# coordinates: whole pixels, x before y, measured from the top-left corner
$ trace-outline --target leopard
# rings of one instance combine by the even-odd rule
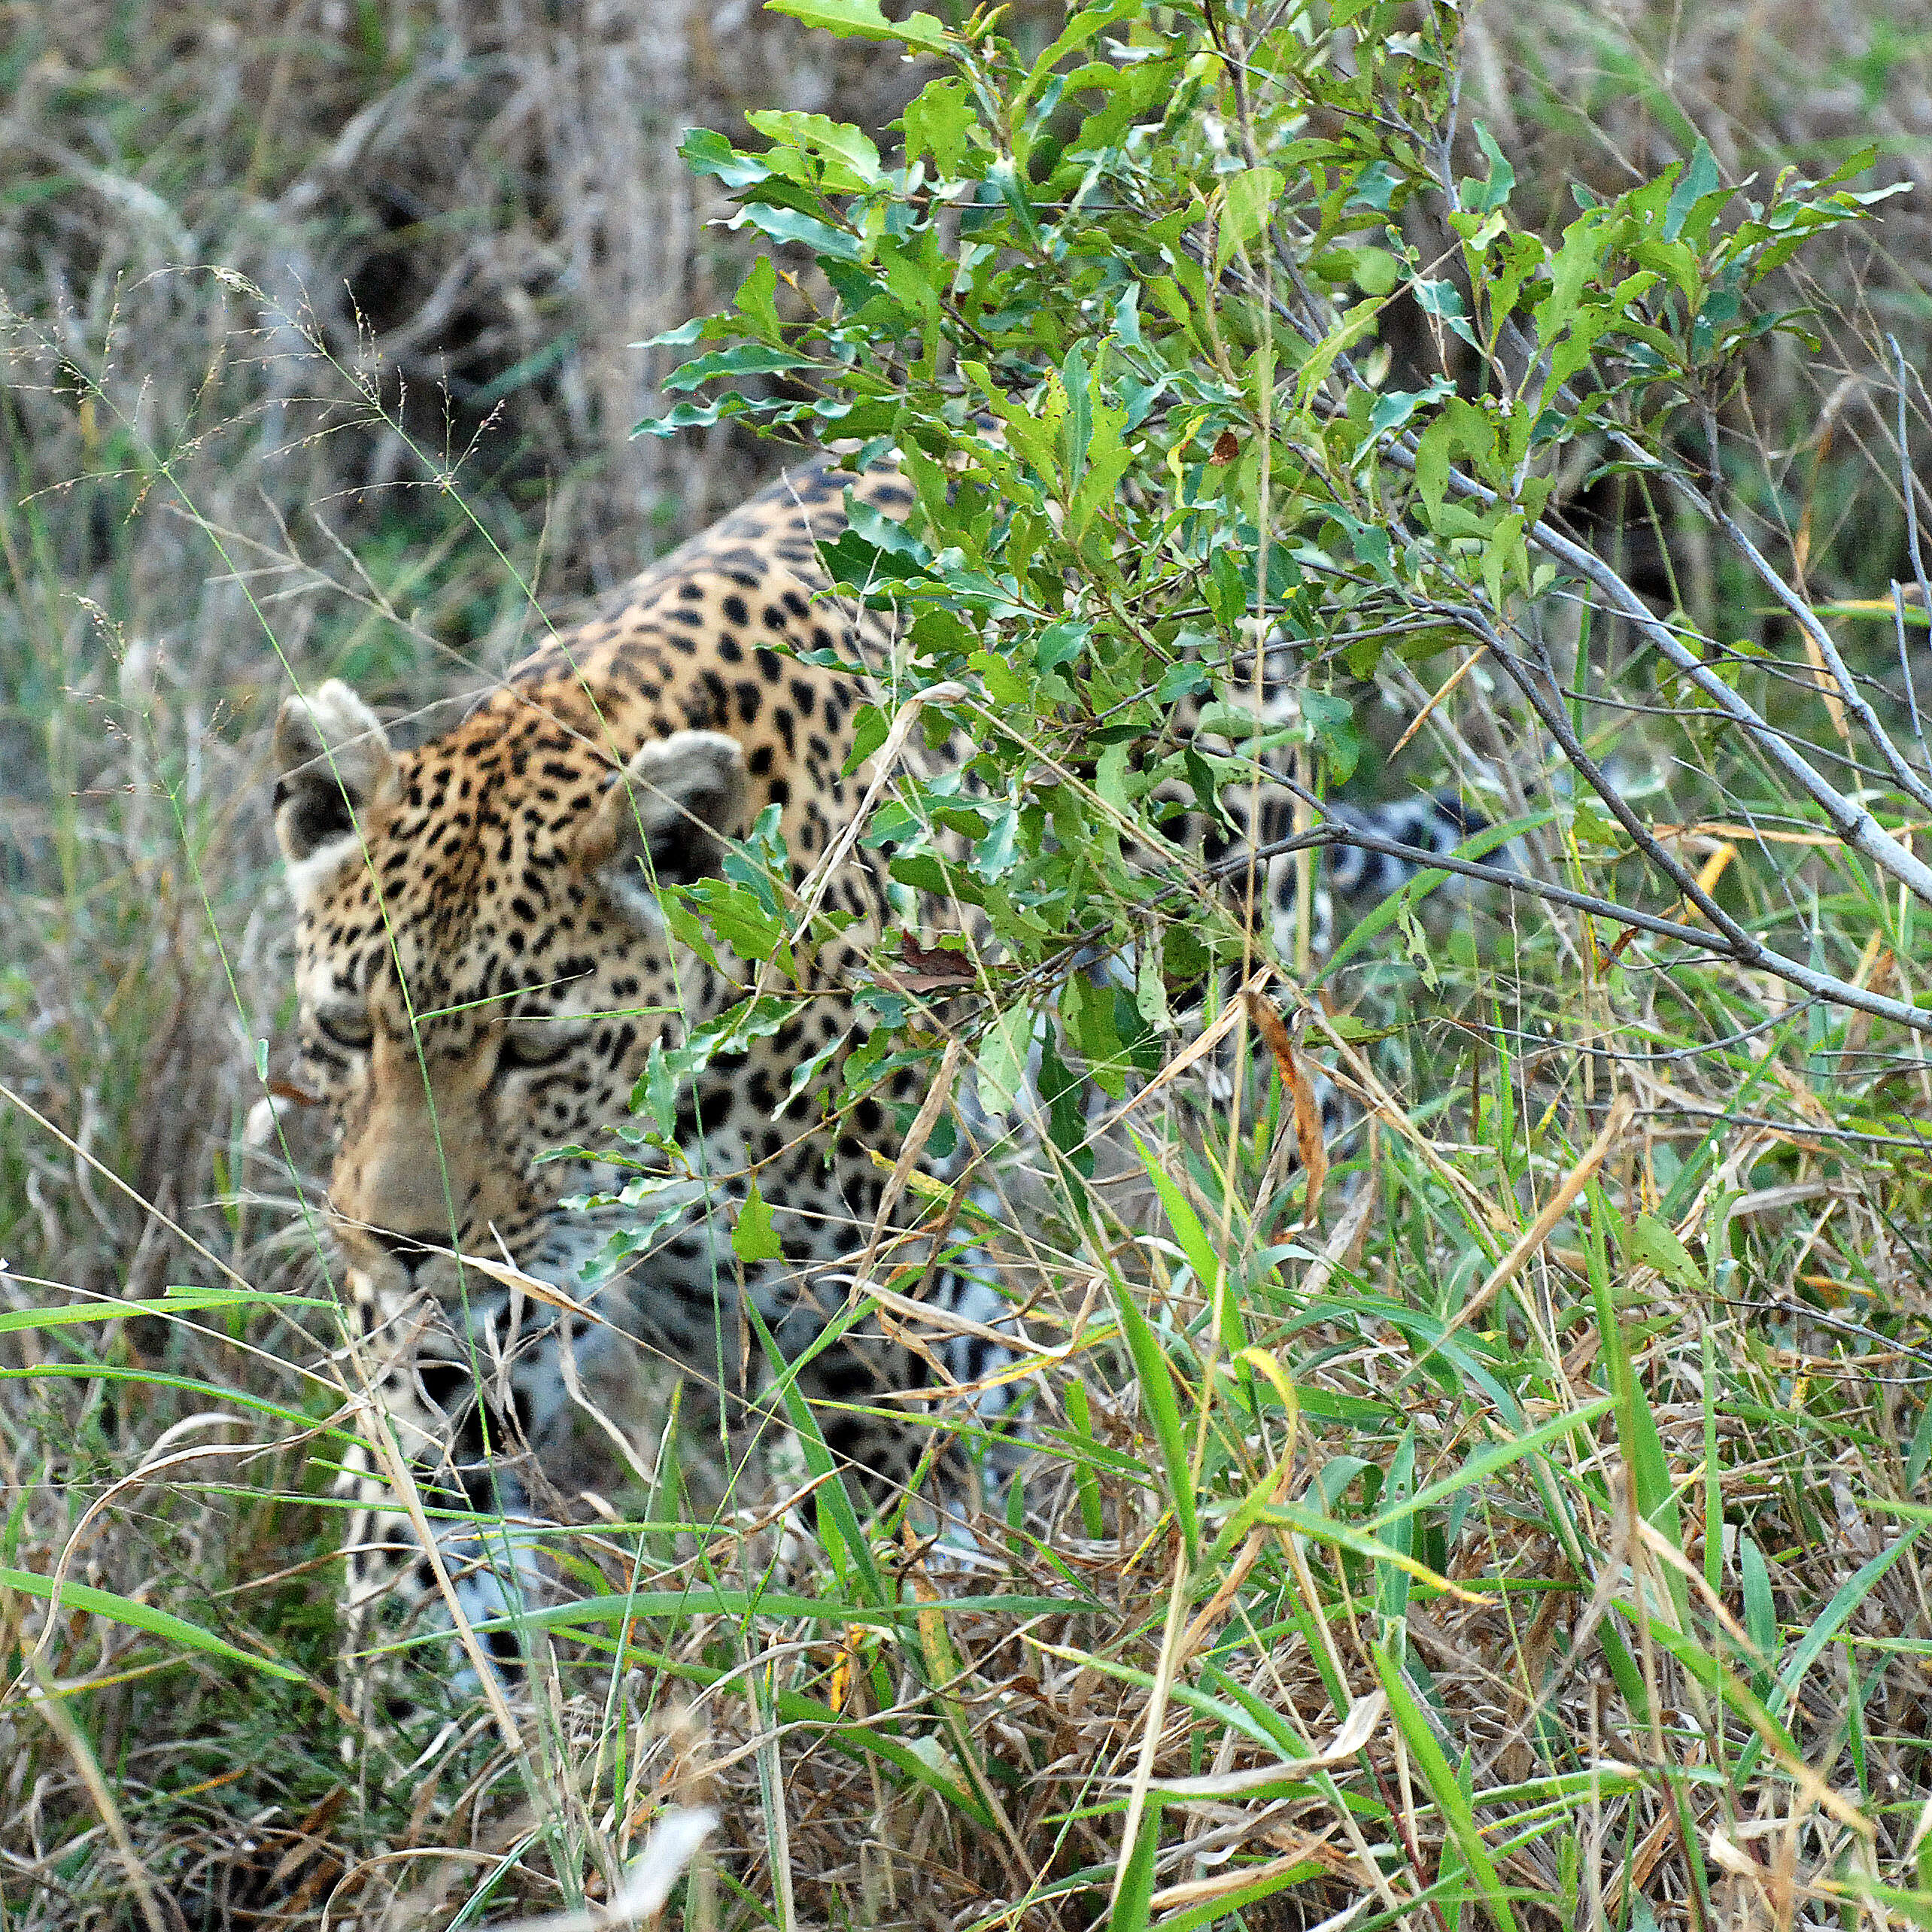
[[[860,756],[859,719],[890,704],[907,672],[905,632],[895,613],[833,592],[821,556],[861,503],[904,519],[913,492],[890,462],[855,470],[823,456],[791,470],[487,687],[451,727],[408,746],[342,682],[286,699],[275,728],[274,823],[293,908],[301,1079],[334,1126],[324,1217],[342,1283],[363,1435],[342,1478],[356,1503],[346,1607],[352,1632],[385,1607],[435,1602],[488,1632],[493,1657],[515,1669],[516,1614],[545,1587],[541,1538],[486,1526],[540,1524],[587,1411],[645,1478],[668,1413],[715,1423],[726,1451],[770,1423],[773,1386],[808,1406],[821,1454],[876,1499],[902,1492],[933,1460],[933,1411],[952,1404],[984,1440],[1011,1420],[1025,1358],[1006,1288],[970,1244],[919,1220],[935,1189],[907,1186],[906,1127],[931,1095],[917,1066],[902,1064],[858,1100],[840,1098],[843,1062],[867,1030],[857,1000],[894,941],[923,950],[970,927],[971,909],[895,884],[882,855],[856,836],[886,782],[961,770],[973,750],[958,731],[904,731]],[[782,860],[770,886],[817,916],[782,973],[693,929],[686,895],[740,863],[755,834]],[[697,1033],[761,992],[785,1001],[783,1018],[714,1051],[671,1095],[668,1132],[641,1135],[633,1104]],[[1449,850],[1473,828],[1445,801],[1383,809],[1375,825],[1421,849]],[[930,1317],[920,1327],[867,1296],[889,1272]],[[1337,876],[1390,890],[1387,858],[1342,855]],[[1242,835],[1262,840],[1293,817],[1285,793]],[[428,1507],[406,1511],[396,1491],[414,1481]],[[917,1150],[912,1166],[945,1178],[939,1157]],[[1232,833],[1211,833],[1224,865]]]

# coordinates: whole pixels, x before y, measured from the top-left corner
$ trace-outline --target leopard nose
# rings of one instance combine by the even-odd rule
[[[427,1230],[409,1234],[379,1229],[369,1230],[372,1238],[401,1266],[412,1283],[418,1271],[434,1252],[446,1246],[446,1230]]]

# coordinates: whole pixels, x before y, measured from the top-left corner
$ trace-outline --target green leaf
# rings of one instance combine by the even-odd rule
[[[1450,464],[1456,458],[1475,457],[1478,472],[1495,466],[1496,442],[1493,427],[1478,406],[1462,397],[1452,397],[1420,439],[1417,448],[1415,472],[1418,488],[1432,518],[1439,523],[1443,518]]]
[[[879,185],[882,178],[878,148],[858,127],[820,114],[794,111],[755,110],[746,113],[747,123],[775,143],[784,144],[817,160],[823,171],[822,186],[832,192],[860,192]]]
[[[740,392],[729,391],[702,405],[681,402],[662,416],[644,418],[632,427],[632,436],[664,439],[687,429],[714,427],[721,420],[758,413],[758,406]]]
[[[1139,950],[1135,979],[1135,1004],[1149,1031],[1156,1034],[1167,1031],[1173,1023],[1167,1000],[1163,951],[1158,931],[1150,931],[1144,936]]]
[[[1380,212],[1390,212],[1395,190],[1402,184],[1402,176],[1387,162],[1379,159],[1371,161],[1357,175],[1345,205],[1365,206]]]
[[[689,390],[703,382],[719,376],[785,373],[818,366],[814,359],[787,349],[757,342],[747,342],[708,353],[678,367],[664,378],[661,386],[669,393]],[[763,265],[770,269],[768,258]]]
[[[1628,1242],[1632,1258],[1653,1266],[1674,1285],[1690,1290],[1703,1286],[1704,1274],[1675,1232],[1652,1214],[1639,1214],[1630,1226]]]
[[[29,1572],[0,1566],[0,1587],[57,1602],[65,1609],[101,1615],[164,1641],[233,1662],[293,1683],[308,1681],[301,1672],[274,1657],[266,1657],[237,1647],[203,1628],[152,1605],[74,1581],[63,1581],[56,1589],[52,1579]]]
[[[1098,1481],[1095,1472],[1095,1463],[1101,1453],[1093,1433],[1089,1401],[1086,1386],[1076,1373],[1064,1386],[1063,1399],[1073,1435],[1081,1449],[1094,1453],[1077,1454],[1073,1466],[1083,1528],[1090,1539],[1098,1539],[1104,1533],[1105,1519]]]
[[[673,887],[661,891],[658,901],[671,935],[715,970],[721,971],[709,930],[688,901],[687,889]],[[652,1065],[662,1059],[661,1042],[653,1043]],[[663,1132],[670,1131],[668,1119],[661,1126]],[[635,1111],[637,1102],[633,1092],[633,1107]]]
[[[1472,348],[1479,346],[1470,323],[1463,294],[1453,281],[1445,278],[1418,279],[1411,286],[1417,302],[1425,313],[1435,317]]]
[[[808,26],[827,31],[838,37],[901,43],[928,53],[943,53],[949,44],[940,23],[929,15],[916,11],[898,23],[886,19],[877,0],[766,0],[767,10],[797,19]]]
[[[754,1180],[740,1208],[731,1237],[733,1252],[741,1262],[749,1264],[782,1259],[784,1249],[773,1228],[772,1213]]]
[[[1016,807],[1008,805],[996,814],[986,834],[977,843],[971,863],[972,872],[983,882],[990,884],[1011,873],[1018,859],[1019,810]]]
[[[762,254],[757,258],[736,293],[735,305],[739,317],[750,324],[764,340],[776,343],[781,334],[781,326],[776,309],[776,270],[771,257]]]
[[[931,82],[907,108],[901,123],[905,135],[905,158],[909,167],[922,155],[930,155],[941,178],[956,178],[969,152],[986,147],[986,139],[964,80],[955,76],[945,76]]]
[[[721,332],[728,333],[736,318],[728,315],[700,316],[694,316],[675,328],[662,331],[626,346],[635,348],[682,348],[716,337]],[[770,267],[768,258],[761,258],[758,266]]]
[[[1353,723],[1353,706],[1346,698],[1308,689],[1300,693],[1299,703],[1314,743],[1327,759],[1332,776],[1337,785],[1345,784],[1356,769],[1364,743]]]
[[[1087,368],[1081,343],[1077,339],[1069,348],[1060,373],[1068,407],[1061,426],[1061,452],[1065,489],[1070,494],[1079,483],[1084,469],[1092,433],[1092,412]]]
[[[740,859],[737,869],[757,881],[755,886],[741,879],[704,880],[678,889],[677,895],[702,915],[716,937],[741,960],[753,961],[776,958],[789,971],[790,962],[785,920],[772,899],[770,884],[747,861]]]
[[[929,330],[937,330],[940,311],[940,292],[933,280],[936,265],[922,252],[916,254],[907,247],[882,238],[877,245],[876,263],[892,298],[924,319]],[[945,265],[939,264],[937,268],[943,275]]]
[[[1089,3],[1059,11],[1071,15],[1062,32],[1038,54],[1015,98],[1015,106],[1025,106],[1041,98],[1057,72],[1063,79],[1066,77],[1065,61],[1108,27],[1144,13],[1146,0],[1089,0]],[[1089,66],[1077,71],[1083,80],[1096,71]]]
[[[1169,705],[1183,697],[1200,694],[1210,688],[1210,680],[1198,664],[1186,659],[1170,664],[1162,675],[1154,693],[1157,703]]]
[[[1248,592],[1241,573],[1238,553],[1225,545],[1216,548],[1211,560],[1207,594],[1208,601],[1218,622],[1226,628],[1232,629],[1247,609]]]
[[[662,1236],[688,1214],[688,1204],[681,1201],[659,1209],[648,1223],[618,1229],[608,1235],[600,1251],[579,1268],[578,1282],[587,1287],[609,1278],[631,1255],[651,1252]]]
[[[1357,287],[1366,295],[1378,298],[1392,293],[1399,278],[1400,267],[1394,254],[1380,247],[1368,246],[1347,251],[1350,263],[1350,275]]]
[[[1035,648],[1035,664],[1043,674],[1077,661],[1084,650],[1092,630],[1092,624],[1077,620],[1063,620],[1048,626],[1039,633]]]
[[[1119,1031],[1112,986],[1096,985],[1083,977],[1070,979],[1062,996],[1062,1013],[1069,1037],[1086,1061],[1095,1081],[1109,1097],[1117,1101],[1123,1096],[1129,1056]]]
[[[857,263],[861,258],[861,248],[855,237],[827,223],[794,209],[761,202],[746,203],[725,226],[734,230],[749,224],[775,242],[803,243],[822,257],[834,261]]]
[[[1405,424],[1417,408],[1454,393],[1454,384],[1447,376],[1438,375],[1422,389],[1413,391],[1386,390],[1377,397],[1370,412],[1370,428],[1378,436]]]
[[[1719,178],[1711,148],[1701,134],[1697,138],[1691,163],[1673,187],[1666,207],[1663,231],[1666,239],[1674,242],[1685,229],[1687,221],[1700,200],[1720,187]],[[1693,242],[1702,242],[1702,235],[1692,235]]]
[[[1502,207],[1508,201],[1515,181],[1514,171],[1486,126],[1479,120],[1472,124],[1479,144],[1491,164],[1487,180],[1480,185],[1466,181],[1461,185],[1465,205],[1478,214],[1487,214]]]
[[[1697,305],[1702,294],[1700,261],[1697,251],[1687,243],[1641,237],[1631,241],[1628,251],[1634,261],[1671,281],[1683,294],[1687,305]],[[1651,342],[1666,360],[1675,354],[1676,346],[1666,335],[1653,339],[1652,332],[1639,328],[1633,319],[1626,317],[1623,327],[1637,339]]]
[[[1216,247],[1215,272],[1219,275],[1237,250],[1244,248],[1262,231],[1281,195],[1284,180],[1280,171],[1269,166],[1244,169],[1223,178],[1224,206]]]
[[[986,178],[995,187],[1016,218],[1025,240],[1037,247],[1040,242],[1040,232],[1027,190],[1010,160],[1003,156],[989,166]]]
[[[761,158],[735,150],[723,135],[710,129],[695,128],[688,130],[677,150],[694,173],[713,176],[734,192],[771,178],[771,170]]]
[[[1090,1178],[1095,1165],[1092,1149],[1086,1146],[1086,1083],[1080,1073],[1068,1065],[1060,1053],[1056,1027],[1047,1022],[1037,1028],[1040,1062],[1037,1083],[1040,1098],[1047,1108],[1049,1138],[1086,1178]]]
[[[1003,1119],[1012,1110],[1023,1091],[1033,1031],[1032,1015],[1028,1009],[1018,1007],[995,1014],[987,1028],[976,1061],[975,1072],[980,1104],[995,1119]]]

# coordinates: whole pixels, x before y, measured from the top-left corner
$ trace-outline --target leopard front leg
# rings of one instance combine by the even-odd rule
[[[404,1666],[371,1674],[366,1661],[370,1648],[423,1628],[450,1628],[457,1616],[479,1632],[481,1650],[500,1672],[514,1674],[519,1659],[515,1631],[500,1625],[539,1595],[542,1582],[524,1469],[530,1454],[528,1379],[544,1375],[542,1335],[522,1335],[510,1292],[483,1286],[464,1311],[424,1296],[380,1290],[354,1273],[350,1277],[351,1340],[344,1352],[351,1381],[363,1399],[360,1440],[347,1454],[336,1487],[354,1503],[348,1524],[344,1622],[345,1662],[358,1682],[366,1712],[379,1686],[385,1716],[401,1721],[415,1707]],[[437,1678],[448,1680],[448,1657],[432,1653],[426,1660]],[[427,1526],[443,1574],[431,1560],[418,1524]]]

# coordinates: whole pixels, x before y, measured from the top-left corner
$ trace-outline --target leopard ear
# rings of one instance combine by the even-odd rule
[[[278,776],[273,800],[278,840],[290,865],[299,865],[324,848],[348,840],[354,834],[356,819],[391,795],[396,788],[396,760],[387,734],[373,712],[343,683],[331,679],[309,697],[292,696],[284,702],[276,723],[274,746]]]
[[[717,874],[729,845],[744,833],[749,788],[743,749],[737,740],[721,733],[686,730],[645,744],[615,777],[579,837],[576,855],[624,911],[645,924],[658,923],[655,886],[685,883]]]

